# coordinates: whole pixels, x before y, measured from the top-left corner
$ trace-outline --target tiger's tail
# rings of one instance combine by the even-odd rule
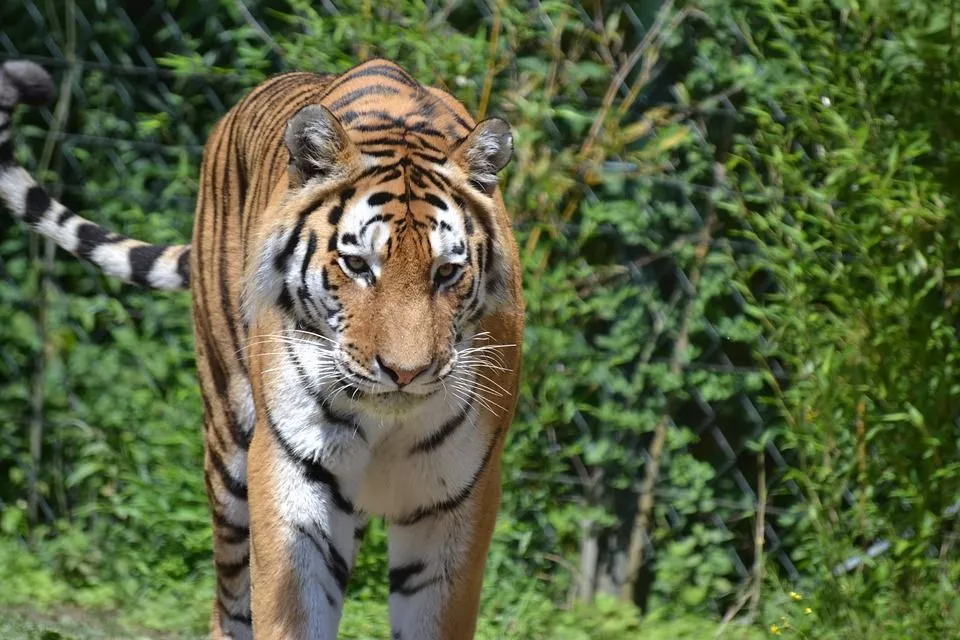
[[[0,65],[0,200],[15,218],[25,221],[34,231],[52,240],[60,247],[96,265],[105,273],[131,283],[154,289],[177,290],[188,289],[190,282],[190,245],[169,245],[145,243],[113,232],[76,214],[48,194],[25,169],[18,165],[13,152],[12,111],[19,104],[39,106],[52,100],[55,86],[46,71],[34,63],[26,61],[8,61]]]

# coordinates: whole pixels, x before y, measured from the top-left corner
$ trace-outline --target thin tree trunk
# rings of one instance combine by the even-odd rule
[[[593,521],[585,519],[580,521],[580,574],[578,584],[578,596],[581,601],[589,603],[593,601],[595,595],[597,571],[599,560],[599,544]]]
[[[654,491],[659,474],[660,462],[663,455],[672,405],[672,398],[668,398],[663,412],[655,427],[638,499],[637,511],[630,537],[627,555],[627,565],[620,593],[621,599],[628,602],[633,601],[636,583],[645,559],[645,541],[649,533],[654,503]],[[673,346],[670,363],[670,371],[674,377],[681,375],[689,340],[689,329],[697,298],[699,282],[704,262],[710,247],[716,222],[716,212],[710,205],[698,243],[693,266],[688,277],[691,291],[680,322],[678,334]],[[715,166],[715,173],[723,171]]]

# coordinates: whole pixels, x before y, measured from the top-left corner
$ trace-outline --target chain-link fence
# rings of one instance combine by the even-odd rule
[[[271,30],[289,28],[276,18],[270,3],[236,3],[234,15],[223,14],[219,3],[172,5],[157,0],[138,4],[134,16],[131,3],[109,9],[110,29],[101,24],[104,9],[93,3],[78,3],[74,8],[75,33],[69,35],[60,6],[35,0],[25,0],[0,7],[0,60],[24,57],[39,62],[52,71],[71,96],[70,112],[60,119],[52,107],[25,117],[23,132],[29,147],[40,148],[50,135],[58,150],[50,164],[65,203],[81,211],[95,210],[104,200],[138,207],[145,211],[191,210],[194,201],[180,194],[170,195],[163,181],[137,176],[144,167],[154,167],[156,176],[180,162],[199,168],[203,141],[212,125],[246,89],[242,74],[173,72],[162,60],[171,54],[193,54],[197,42],[217,42],[216,33],[238,28],[251,29],[269,43]],[[789,463],[771,442],[766,445],[763,473],[749,444],[769,425],[771,411],[757,404],[759,393],[736,381],[736,391],[718,402],[709,398],[695,387],[688,388],[684,399],[673,402],[664,428],[685,425],[696,437],[679,449],[713,466],[716,511],[703,517],[712,527],[727,534],[724,544],[739,580],[747,581],[753,571],[758,480],[764,474],[766,487],[776,486],[781,493],[770,499],[764,529],[765,553],[775,555],[789,577],[798,575],[774,522],[797,500],[796,486],[779,480]],[[697,357],[685,370],[727,374],[735,381],[755,372],[754,346],[728,339],[706,314],[697,320]],[[674,261],[643,255],[622,267],[630,279],[681,302],[698,294],[690,272]],[[691,235],[697,237],[711,225],[704,207],[713,198],[725,196],[722,183],[694,184],[681,178],[676,174],[642,178],[681,200],[679,207],[700,212]],[[642,477],[626,489],[624,529],[609,550],[593,550],[608,558],[608,580],[621,580],[637,495],[643,488]],[[506,472],[515,484],[529,481],[567,484],[586,494],[591,480],[572,471],[566,475]],[[77,133],[77,114],[87,112],[106,114],[119,125],[104,136]],[[642,10],[626,7],[627,29],[637,41],[649,29],[659,3],[651,3]],[[111,189],[91,188],[84,177],[89,163],[111,166],[117,177]],[[690,528],[690,521],[671,508],[671,488],[654,490],[668,527]],[[660,89],[634,105],[637,116],[653,106],[675,107],[666,75]],[[731,99],[724,97],[699,114],[720,123],[740,117]],[[644,554],[647,559],[640,582],[648,589],[655,576],[659,541],[647,534]],[[726,236],[709,239],[709,250],[747,252],[750,248]],[[155,134],[137,128],[144,114],[163,114],[166,125]],[[211,67],[233,65],[232,44],[227,43],[211,54]],[[746,303],[732,287],[728,293],[729,314],[741,313]],[[172,221],[181,241],[189,238],[189,215]],[[648,362],[671,365],[670,351],[657,347]],[[575,236],[579,231],[574,220],[557,231]],[[572,421],[589,434],[586,418],[578,412]],[[477,11],[488,20],[490,4],[477,0]],[[270,53],[274,72],[284,70],[278,55]],[[322,2],[322,11],[338,13],[336,2]],[[773,285],[770,281],[756,282],[757,296]],[[92,75],[98,90],[92,95],[85,90]],[[618,90],[623,97],[631,90],[626,77]],[[15,282],[7,267],[0,265],[7,282]],[[585,201],[599,198],[585,185]],[[608,162],[608,171],[625,170],[615,162]],[[125,183],[136,183],[144,188],[126,189]],[[657,455],[643,452],[648,463]],[[589,21],[589,9],[579,8]],[[583,93],[583,101],[598,100]],[[704,147],[717,143],[703,139]]]

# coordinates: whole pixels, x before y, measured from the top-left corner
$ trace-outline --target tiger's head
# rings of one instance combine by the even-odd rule
[[[405,409],[445,387],[448,379],[456,389],[458,368],[466,367],[480,320],[499,309],[508,300],[511,265],[503,247],[498,211],[504,206],[497,189],[497,174],[511,159],[513,147],[509,124],[498,118],[488,118],[455,138],[423,117],[380,115],[352,121],[350,113],[338,117],[324,105],[311,105],[300,110],[288,123],[284,141],[290,157],[289,186],[274,224],[266,233],[246,301],[252,310],[265,305],[279,310],[285,324],[286,348],[308,384],[336,393],[346,389],[349,396],[378,410]]]

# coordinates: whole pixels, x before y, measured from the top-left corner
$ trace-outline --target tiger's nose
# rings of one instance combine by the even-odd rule
[[[431,367],[431,362],[424,366],[411,368],[402,368],[395,366],[389,365],[377,355],[376,359],[379,366],[393,382],[402,387],[410,383],[421,374]]]

